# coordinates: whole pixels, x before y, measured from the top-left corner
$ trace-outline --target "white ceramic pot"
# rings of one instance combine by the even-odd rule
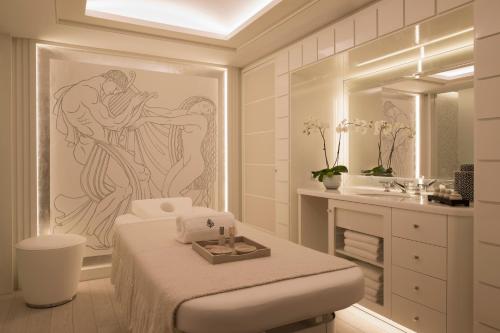
[[[342,180],[342,176],[340,175],[334,175],[329,177],[325,176],[323,178],[323,183],[326,189],[337,189],[340,187]]]

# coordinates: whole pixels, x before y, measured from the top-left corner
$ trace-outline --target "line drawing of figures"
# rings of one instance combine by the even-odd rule
[[[179,108],[184,114],[173,117],[148,116],[137,120],[134,126],[139,127],[152,123],[159,125],[171,125],[180,127],[183,156],[172,167],[165,177],[162,189],[163,197],[190,196],[196,204],[210,206],[212,198],[208,195],[215,179],[215,164],[210,162],[215,160],[216,151],[215,136],[215,104],[210,100],[204,97],[194,96],[185,100]]]
[[[55,217],[54,232],[83,234],[88,238],[87,246],[95,250],[108,250],[112,247],[114,219],[128,211],[132,200],[144,199],[162,196],[191,196],[196,204],[210,206],[213,202],[216,149],[215,104],[208,98],[195,96],[188,98],[176,109],[171,109],[146,105],[151,99],[157,97],[157,93],[142,92],[134,86],[135,72],[130,72],[128,76],[122,70],[109,70],[104,73],[60,88],[54,95],[55,102],[52,113],[56,116],[56,130],[64,135],[65,140],[72,149],[75,161],[83,166],[80,176],[80,185],[83,196],[73,197],[60,193],[54,199],[54,208],[60,214]]]

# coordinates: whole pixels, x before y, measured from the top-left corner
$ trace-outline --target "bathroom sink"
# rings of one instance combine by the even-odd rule
[[[399,198],[409,198],[413,197],[413,196],[407,193],[389,192],[382,192],[380,193],[357,193],[357,195],[373,197],[380,197]]]
[[[345,188],[343,192],[346,194],[351,194],[372,197],[379,197],[400,198],[409,198],[413,197],[413,195],[396,191],[385,192],[383,189],[374,188],[360,187],[355,187],[351,188]]]

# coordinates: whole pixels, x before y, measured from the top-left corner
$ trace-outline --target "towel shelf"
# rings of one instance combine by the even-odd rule
[[[383,268],[384,268],[384,264],[383,261],[376,261],[361,257],[347,252],[341,249],[336,249],[335,252],[336,254],[340,254],[342,256],[359,260],[378,267]]]
[[[299,240],[303,245],[322,250],[331,254],[364,264],[381,271],[383,287],[376,301],[383,304],[375,303],[373,298],[364,298],[359,304],[375,312],[411,328],[418,328],[418,332],[461,333],[472,333],[472,216],[463,208],[449,208],[437,210],[435,205],[420,205],[417,201],[403,205],[395,201],[380,199],[374,200],[345,195],[336,191],[299,191]],[[345,245],[373,251],[370,247],[344,239],[346,229],[381,238],[382,252],[377,260],[365,258],[362,253],[345,252]],[[311,201],[315,203],[314,208],[322,208],[322,216],[308,208]],[[365,243],[371,244],[368,238]]]

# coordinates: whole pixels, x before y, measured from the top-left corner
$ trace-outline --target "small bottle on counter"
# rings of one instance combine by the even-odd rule
[[[223,226],[219,227],[219,234],[218,245],[224,246],[225,244],[226,239],[225,238],[225,231]]]

